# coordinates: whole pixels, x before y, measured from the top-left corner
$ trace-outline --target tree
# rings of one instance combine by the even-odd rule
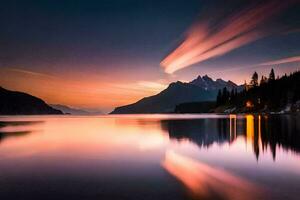
[[[253,87],[259,86],[258,85],[258,75],[256,71],[255,71],[253,75],[252,74],[252,78],[251,82],[250,82]]]
[[[275,75],[274,70],[272,67],[270,74],[269,75],[269,79],[270,81],[275,80]]]
[[[222,103],[226,103],[229,99],[230,94],[226,87],[223,88],[222,97]]]
[[[261,78],[260,85],[267,83],[267,77],[266,76],[262,76]]]
[[[230,91],[226,88],[221,89],[218,94],[218,98],[221,104],[217,106],[234,106],[238,108],[244,108],[245,104],[254,111],[263,111],[265,112],[282,110],[288,108],[290,108],[292,112],[295,111],[299,111],[300,107],[298,101],[300,101],[300,89],[299,85],[300,79],[300,71],[298,71],[282,77],[278,79],[274,79],[273,81],[267,81],[263,84],[256,87],[251,87],[238,93],[236,87],[234,91]],[[267,78],[264,75],[261,82],[263,83]],[[255,81],[255,75],[254,78]]]
[[[220,89],[218,92],[217,99],[217,103],[216,101],[217,105],[221,105],[223,103],[222,100],[222,93]]]
[[[229,98],[231,104],[232,102],[233,104],[235,97],[234,89],[232,89],[230,93],[230,100]]]
[[[244,85],[244,90],[247,91],[249,90],[249,86],[246,81],[246,79]]]

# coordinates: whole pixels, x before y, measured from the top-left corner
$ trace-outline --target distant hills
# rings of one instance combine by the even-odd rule
[[[229,90],[233,89],[242,90],[243,86],[239,86],[234,83],[230,81],[225,81],[221,79],[218,79],[215,81],[206,75],[202,77],[200,76],[188,83],[184,83],[179,81],[171,83],[167,88],[154,96],[146,97],[132,104],[119,107],[115,108],[115,110],[110,114],[119,114],[142,113],[163,113],[174,112],[176,105],[187,102],[215,101],[219,89],[223,89],[225,87]]]
[[[103,113],[100,111],[89,111],[81,109],[73,108],[65,105],[57,104],[50,104],[50,106],[56,109],[61,110],[64,114],[79,115],[99,115]]]
[[[27,115],[54,114],[63,114],[61,111],[53,108],[44,102],[43,100],[28,94],[22,92],[12,91],[0,87],[0,115]]]
[[[57,104],[50,104],[50,106],[56,109],[61,111],[65,114],[78,115],[90,115],[93,114],[89,112],[84,110],[73,108],[63,105]]]

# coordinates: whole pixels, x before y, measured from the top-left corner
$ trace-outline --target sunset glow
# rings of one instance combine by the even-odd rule
[[[93,76],[88,79],[83,79],[78,76],[71,78],[63,78],[62,75],[56,76],[52,76],[45,74],[16,69],[0,69],[1,83],[3,86],[19,91],[23,91],[46,100],[48,103],[57,104],[63,104],[81,108],[97,108],[105,111],[109,111],[114,107],[131,103],[145,96],[149,96],[159,92],[167,86],[163,83],[146,81],[133,81],[129,84],[119,80],[112,81],[106,80],[108,79],[99,80]]]
[[[1,11],[4,20],[0,23],[3,28],[1,35],[0,82],[0,86],[8,90],[21,91],[40,98],[49,104],[59,104],[75,108],[101,113],[109,113],[117,107],[132,104],[144,98],[157,94],[167,88],[169,84],[176,81],[189,82],[199,76],[207,75],[215,80],[220,79],[232,81],[239,85],[249,81],[254,70],[260,75],[267,75],[272,67],[278,76],[299,70],[299,33],[297,9],[299,2],[295,0],[240,1],[222,2],[192,0],[188,2],[167,0],[163,2],[149,1],[141,5],[137,1],[111,2],[101,1],[87,4],[83,1],[79,1],[74,5],[67,3],[22,2],[18,5],[12,2],[6,2]]]
[[[102,199],[115,200],[298,200],[300,195],[300,35],[300,0],[111,0],[2,0],[0,10],[0,200],[97,200]]]

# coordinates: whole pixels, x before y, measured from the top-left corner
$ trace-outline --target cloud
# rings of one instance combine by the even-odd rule
[[[260,66],[264,66],[275,65],[289,63],[296,62],[300,62],[300,56],[293,56],[295,57],[290,57],[277,60],[275,60],[259,64]]]
[[[268,1],[257,5],[238,10],[235,10],[233,14],[230,14],[226,17],[215,17],[213,22],[208,16],[197,23],[188,31],[184,40],[178,47],[162,60],[161,65],[164,68],[165,72],[171,74],[179,70],[194,64],[205,61],[209,59],[223,55],[233,50],[245,45],[272,34],[271,29],[267,30],[266,27],[266,23],[270,21],[270,19],[278,14],[290,5],[292,1],[287,1],[283,2],[279,1]],[[210,15],[214,15],[213,11]]]
[[[38,76],[50,78],[56,78],[55,76],[47,75],[49,74],[40,73],[32,71],[26,70],[15,68],[4,68],[5,70],[19,73],[30,75],[34,76]]]
[[[143,88],[148,89],[152,91],[160,91],[166,88],[167,86],[167,85],[162,83],[149,81],[139,81],[138,84],[140,86]]]
[[[159,92],[166,88],[168,86],[165,82],[164,84],[165,81],[161,80],[156,80],[158,81],[140,81],[131,83],[123,84],[114,84],[110,85],[114,88],[117,88],[123,90],[128,90],[131,92],[144,93],[148,93],[150,92],[152,94]]]

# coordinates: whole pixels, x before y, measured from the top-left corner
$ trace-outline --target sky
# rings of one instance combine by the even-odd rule
[[[44,99],[47,103],[67,105],[73,107],[94,110],[111,111],[114,107],[132,103],[143,97],[155,94],[165,88],[172,81],[190,81],[198,76],[207,74],[214,79],[220,78],[241,84],[249,80],[254,71],[267,75],[272,67],[279,76],[299,69],[300,59],[300,12],[299,1],[295,0],[278,1],[198,0],[71,0],[30,0],[24,1],[2,0],[0,10],[0,86],[13,90],[23,91]]]

